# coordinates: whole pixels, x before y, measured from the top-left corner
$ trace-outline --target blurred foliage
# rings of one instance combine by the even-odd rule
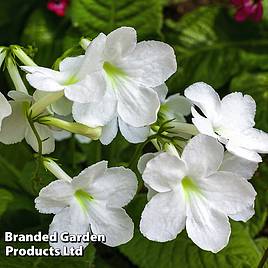
[[[252,96],[257,102],[256,126],[268,132],[268,0],[264,0],[264,17],[260,23],[236,23],[233,18],[233,11],[226,1],[143,0],[70,0],[70,6],[65,17],[61,18],[46,10],[46,0],[10,0],[0,2],[0,45],[18,44],[30,47],[37,63],[44,66],[51,66],[57,58],[75,54],[79,51],[77,44],[82,36],[93,38],[100,32],[108,33],[119,26],[131,26],[136,28],[139,40],[150,39],[163,40],[174,47],[178,61],[178,70],[168,83],[171,93],[181,92],[190,84],[197,81],[204,81],[212,85],[222,95],[232,91],[241,91]],[[136,230],[134,239],[118,249],[111,249],[101,245],[93,245],[87,248],[87,252],[83,258],[4,258],[1,249],[0,268],[31,267],[93,267],[102,268],[121,267],[170,268],[213,267],[230,268],[235,267],[256,268],[267,245],[268,174],[267,159],[265,159],[259,170],[251,181],[258,193],[256,201],[256,214],[247,224],[232,222],[232,234],[230,244],[218,254],[209,253],[201,250],[188,239],[186,233],[180,234],[176,240],[166,243],[157,243],[146,240],[138,231],[140,216],[145,203],[145,196],[141,193],[127,208],[135,222]],[[54,179],[47,171],[41,170],[37,173],[32,151],[25,143],[18,145],[0,146],[0,231],[29,232],[34,233],[39,230],[46,232],[52,216],[39,214],[34,207],[34,199],[40,189]],[[102,159],[109,160],[109,166],[128,165],[137,146],[126,142],[120,134],[116,139],[108,146],[101,146],[99,142],[93,142],[89,144],[80,144],[73,138],[60,142],[52,156],[59,159],[65,170],[72,176],[76,175],[84,168]],[[8,79],[1,74],[0,79],[1,88],[9,88]]]

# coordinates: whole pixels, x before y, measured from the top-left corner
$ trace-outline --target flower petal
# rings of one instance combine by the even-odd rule
[[[227,216],[222,213],[217,211],[209,206],[209,202],[208,204],[205,199],[199,198],[195,195],[192,195],[190,202],[187,209],[186,229],[189,237],[199,247],[204,250],[213,251],[211,252],[216,253],[225,247],[228,243],[231,232],[230,224]]]
[[[147,153],[143,155],[142,155],[139,160],[138,163],[137,167],[141,175],[143,173],[145,169],[148,162],[159,154],[160,153]]]
[[[154,196],[145,207],[142,213],[140,225],[140,229],[142,234],[149,239],[155,241],[162,242],[169,241],[175,239],[178,234],[185,228],[186,214],[185,202],[184,202],[182,193],[178,191],[172,191],[164,193],[159,193]]]
[[[215,173],[208,177],[200,181],[199,186],[202,192],[205,197],[209,202],[211,206],[218,210],[227,215],[231,214],[235,214],[246,209],[254,204],[256,193],[254,189],[250,183],[246,180],[239,176],[233,173],[220,171],[220,172]]]
[[[53,137],[54,137],[56,141],[60,141],[71,138],[72,136],[73,135],[69,132],[64,130],[57,131],[59,130],[55,131],[53,129],[52,134],[53,132]]]
[[[42,91],[54,92],[63,90],[65,88],[64,87],[61,83],[67,79],[69,77],[62,73],[52,70],[48,68],[40,67],[36,67],[22,66],[21,68],[28,73],[26,76],[26,78],[32,87]]]
[[[134,230],[134,225],[131,219],[127,214],[124,209],[120,208],[108,208],[101,202],[93,202],[95,201],[89,203],[89,211],[90,211],[89,215],[91,227],[93,234],[103,234],[106,236],[106,240],[105,244],[112,247],[118,246],[127,242],[132,239]]]
[[[258,167],[258,163],[250,161],[246,159],[239,157],[228,152],[225,152],[224,157],[222,164],[220,168],[220,171],[225,171],[232,172],[248,180],[251,179]]]
[[[194,117],[192,119],[193,124],[194,124],[200,133],[216,138],[218,138],[219,137],[215,134],[212,123],[211,122],[208,118],[202,116],[196,111],[194,107],[193,106],[191,110]]]
[[[64,96],[57,101],[51,104],[51,105],[53,112],[61,116],[67,116],[71,114],[72,112],[72,107],[73,103]]]
[[[75,133],[75,137],[78,142],[82,144],[87,144],[91,142],[93,140],[89,138],[82,135],[76,134]]]
[[[137,188],[137,179],[134,173],[129,169],[122,167],[114,167],[106,170],[104,174],[98,177],[94,178],[88,188],[88,192],[92,195],[94,199],[106,202],[108,207],[122,207],[128,204],[133,198],[136,192]]]
[[[57,180],[52,182],[47,186],[41,189],[40,193],[39,191],[39,195],[35,200],[35,206],[37,210],[41,213],[51,213],[55,214],[59,212],[65,207],[67,206],[74,193],[74,191],[70,183],[64,180]]]
[[[268,153],[268,133],[264,132],[264,131],[253,128],[249,128],[251,129],[244,130],[242,133],[238,133],[235,138],[236,139],[232,138],[232,142],[236,143],[240,146],[246,149],[255,151],[261,153]]]
[[[52,153],[55,149],[55,140],[52,132],[49,128],[49,127],[42,125],[38,123],[35,123],[35,127],[42,141],[42,154],[48,154]],[[32,147],[34,151],[38,152],[39,151],[38,144],[36,137],[34,134],[33,130],[31,128],[29,124],[28,126],[25,133],[25,139],[28,144]]]
[[[32,102],[33,99],[32,96],[29,95],[23,92],[14,90],[12,90],[8,92],[8,96],[12,99],[18,102]]]
[[[136,31],[134,28],[128,27],[120,27],[108,34],[104,51],[104,55],[106,60],[111,61],[115,60],[118,58],[127,56],[130,53],[135,49],[137,41]]]
[[[5,118],[2,122],[2,127],[0,133],[0,142],[4,143],[5,144],[12,144],[20,142],[24,139],[25,135],[26,127],[26,118],[24,114],[23,107],[23,103],[19,102],[10,101],[10,106],[11,104],[12,111],[11,115]]]
[[[143,173],[148,162],[160,153],[158,152],[156,153],[147,153],[141,156],[141,158],[139,159],[137,167],[141,175]],[[158,192],[151,188],[148,184],[144,183],[145,187],[148,189],[147,196],[147,200],[150,201],[152,197],[158,193]]]
[[[201,134],[199,134],[190,140],[186,146],[182,154],[182,158],[185,162],[188,168],[187,175],[195,179],[202,178],[205,176],[208,176],[218,170],[222,162],[224,154],[224,149],[222,145],[215,139],[211,137]]]
[[[221,107],[219,123],[221,125],[228,129],[237,130],[242,130],[253,127],[255,123],[254,120],[256,109],[256,104],[254,100],[251,96],[247,95],[243,96],[241,92],[236,92],[227,95],[222,99],[221,103]]]
[[[87,103],[83,104],[74,102],[73,107],[73,114],[74,120],[80,123],[87,125],[91,127],[103,126],[110,122],[115,115],[116,114],[116,110],[117,102],[113,93],[111,90],[107,90],[107,91],[103,98],[100,102],[95,102]]]
[[[117,92],[118,100],[118,113],[124,122],[132,126],[137,127],[141,127],[152,124],[156,121],[157,117],[157,113],[160,107],[160,103],[156,92],[151,89],[147,88],[142,88],[133,83],[128,83],[126,82],[118,84],[119,87]]]
[[[116,136],[118,131],[118,120],[116,116],[114,119],[113,119],[107,124],[102,128],[102,134],[100,138],[101,143],[105,145],[107,145],[111,143]]]
[[[163,84],[162,84],[158,86],[153,88],[153,89],[157,94],[161,104],[162,103],[165,101],[166,96],[168,92],[168,88],[165,83]]]
[[[179,185],[180,181],[185,175],[186,168],[184,162],[175,156],[171,155],[167,153],[161,153],[148,162],[142,176],[143,179],[150,187],[159,192],[166,192],[171,190]]]
[[[250,161],[257,162],[262,162],[262,158],[261,157],[257,152],[244,148],[240,147],[238,144],[234,143],[231,141],[229,141],[226,145],[226,149],[233,154],[239,157],[244,158]]]
[[[60,72],[69,72],[70,74],[72,73],[74,74],[81,66],[85,58],[84,54],[79,56],[73,57],[68,57],[64,59],[60,62],[59,68]]]
[[[11,106],[3,94],[0,91],[0,108],[1,106],[0,113],[0,132],[1,130],[2,120],[10,115],[12,112]]]
[[[77,190],[82,189],[87,190],[90,186],[93,180],[96,178],[103,176],[107,168],[107,161],[102,161],[90,166],[82,171],[79,175],[73,178],[72,183],[73,187]]]
[[[173,48],[167,44],[157,41],[145,41],[138,43],[134,51],[128,56],[124,58],[120,64],[122,69],[139,84],[145,87],[155,87],[160,85],[164,83],[172,74],[176,72],[177,66],[176,58],[174,52]]]
[[[150,128],[149,126],[141,127],[133,127],[127,124],[122,120],[119,117],[119,127],[122,134],[125,138],[125,139],[131,143],[140,143],[145,141],[148,137],[150,133]]]
[[[171,118],[177,118],[177,116],[178,114],[180,119],[181,115],[187,116],[188,115],[191,113],[191,103],[183,96],[182,96],[178,93],[173,95],[172,95],[166,99],[165,103],[165,107],[167,107],[168,113],[169,113]]]
[[[86,50],[85,57],[80,69],[81,70],[78,70],[77,76],[83,79],[85,76],[94,72],[99,71],[102,69],[104,59],[103,56],[103,52],[105,47],[106,41],[106,35],[102,33],[100,33],[97,37],[92,40]]]
[[[89,219],[87,215],[81,208],[78,203],[74,200],[69,207],[64,208],[58,213],[54,217],[52,222],[49,227],[49,236],[55,232],[59,234],[64,233],[62,232],[67,232],[72,235],[85,234],[90,231]],[[61,249],[62,252],[64,247],[71,248],[71,247],[78,248],[81,246],[86,247],[88,243],[84,242],[64,242],[60,239],[56,242],[50,242],[50,246]]]
[[[65,87],[65,95],[69,100],[80,103],[85,103],[96,102],[101,101],[101,100],[104,95],[106,91],[106,82],[101,72],[95,72],[88,75],[86,75],[84,79],[76,83],[69,85]]]
[[[217,119],[220,109],[221,105],[219,96],[213,88],[209,85],[203,82],[198,82],[193,84],[187,88],[186,89],[184,93],[187,98],[194,104],[200,108],[201,110],[205,115],[205,116],[211,120]]]
[[[229,214],[228,216],[235,221],[240,221],[247,222],[255,213],[254,206],[249,206],[248,208],[244,209],[244,210],[234,214]]]

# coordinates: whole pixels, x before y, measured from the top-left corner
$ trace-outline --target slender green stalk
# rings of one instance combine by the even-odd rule
[[[258,268],[263,268],[268,258],[268,247],[265,251],[265,252],[258,266]]]
[[[21,62],[27,66],[37,66],[37,64],[23,51],[21,47],[16,45],[14,45],[10,46],[11,49],[14,54],[18,57]]]
[[[43,116],[38,119],[38,122],[45,125],[52,126],[62,129],[63,129],[72,133],[79,134],[85,136],[94,140],[98,140],[100,137],[102,132],[102,128],[101,127],[91,128],[87,126],[80,123],[74,122],[69,122],[50,116]]]
[[[27,94],[28,94],[27,88],[25,86],[19,73],[16,63],[15,63],[13,58],[9,57],[6,60],[6,66],[9,73],[11,79],[14,85],[16,90],[19,91],[23,92]]]
[[[57,163],[50,158],[43,158],[43,163],[46,169],[48,170],[58,179],[66,180],[66,181],[70,182],[72,179],[68,174],[63,171]]]
[[[34,191],[38,190],[37,189],[37,185],[40,183],[39,174],[41,168],[43,163],[42,160],[43,156],[42,155],[43,148],[42,147],[42,141],[38,132],[34,124],[34,122],[27,114],[29,124],[37,140],[38,146],[37,163],[33,178],[33,182],[32,186]]]
[[[32,118],[34,118],[39,115],[46,110],[47,107],[58,100],[62,97],[64,96],[64,92],[62,91],[54,93],[48,93],[48,94],[37,101],[31,106],[30,111]]]

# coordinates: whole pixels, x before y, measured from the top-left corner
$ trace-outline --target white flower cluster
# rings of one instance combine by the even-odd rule
[[[83,142],[99,139],[102,144],[109,144],[116,136],[119,128],[123,136],[131,143],[151,141],[159,152],[142,155],[138,163],[138,168],[148,192],[148,200],[141,217],[140,230],[144,236],[151,240],[162,242],[174,239],[185,227],[190,239],[202,249],[217,252],[227,245],[231,231],[229,218],[238,221],[246,221],[254,215],[254,203],[256,192],[248,180],[252,177],[262,159],[259,154],[268,153],[268,134],[254,128],[254,121],[256,106],[255,102],[250,96],[232,92],[221,100],[213,88],[202,82],[193,84],[185,90],[185,97],[178,94],[167,97],[168,90],[165,82],[177,69],[176,59],[173,49],[165,43],[156,41],[145,41],[137,43],[136,31],[129,27],[120,27],[106,36],[103,32],[90,42],[84,42],[85,53],[79,56],[66,58],[59,63],[59,71],[37,66],[16,46],[14,52],[25,65],[21,67],[26,73],[26,79],[35,90],[33,96],[29,95],[15,67],[10,63],[9,71],[17,91],[9,91],[10,102],[0,93],[0,142],[7,144],[17,143],[24,139],[39,154],[45,167],[58,179],[42,189],[35,201],[37,209],[42,213],[51,213],[55,215],[49,229],[49,233],[67,231],[73,234],[83,234],[89,231],[96,234],[105,234],[107,246],[116,246],[128,242],[133,236],[134,224],[123,208],[132,200],[137,190],[137,181],[135,173],[128,168],[118,167],[108,168],[106,160],[99,162],[85,169],[76,177],[72,179],[52,160],[41,155],[53,152],[55,147],[55,139],[67,138],[72,132]],[[54,247],[60,248],[64,246],[85,247],[85,243],[66,244],[59,241]],[[192,112],[192,124],[187,124],[185,117]],[[5,50],[1,47],[0,54],[2,64]]]

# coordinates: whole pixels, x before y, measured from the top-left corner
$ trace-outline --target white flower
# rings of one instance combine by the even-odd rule
[[[8,117],[11,113],[12,112],[11,107],[9,103],[3,94],[0,91],[0,132],[1,130],[2,122],[4,118]]]
[[[255,124],[254,120],[256,109],[256,104],[253,98],[248,95],[242,95],[242,93],[237,92],[229,94],[220,100],[219,96],[212,87],[202,82],[200,82],[192,85],[185,90],[185,96],[203,112],[204,116],[202,116],[192,107],[193,122],[201,133],[217,138],[221,142],[225,144],[227,150],[236,155],[247,159],[251,161],[260,162],[263,161],[258,153],[268,153],[268,134],[260,130],[253,128]]]
[[[152,88],[163,84],[176,70],[176,60],[173,49],[167,44],[157,41],[145,41],[137,43],[135,28],[122,27],[115,30],[108,35],[101,34],[90,43],[86,51],[90,66],[105,80],[105,94],[102,103],[97,102],[88,104],[74,103],[73,110],[74,119],[78,122],[88,125],[103,126],[110,122],[117,113],[123,122],[134,127],[142,127],[150,124],[156,121],[158,109],[160,105],[158,97],[156,93]],[[100,85],[96,85],[94,89],[101,90]]]
[[[252,215],[253,208],[256,192],[249,182],[237,174],[231,172],[218,170],[222,164],[224,155],[224,148],[217,140],[211,137],[200,134],[192,139],[187,145],[184,150],[180,159],[178,155],[172,155],[168,153],[160,153],[152,159],[147,162],[142,176],[144,181],[154,192],[149,202],[143,211],[140,226],[141,231],[145,236],[151,240],[163,242],[175,239],[177,235],[186,227],[188,235],[201,249],[217,252],[227,245],[231,231],[228,217],[237,220],[247,221]]]
[[[32,97],[22,92],[15,91],[11,91],[7,94],[14,100],[9,101],[9,105],[10,105],[13,112],[2,121],[2,127],[0,131],[0,142],[7,144],[12,144],[20,142],[25,138],[26,142],[38,153],[38,143],[36,138],[28,121],[26,114],[26,109],[32,101]],[[50,129],[46,126],[42,125],[38,123],[33,123],[42,141],[42,154],[48,154],[54,151],[55,147],[55,142]],[[1,106],[1,114],[5,108]]]
[[[105,86],[105,82],[103,78],[99,73],[93,72],[90,73],[90,69],[88,69],[88,57],[85,55],[81,55],[81,56],[65,58],[59,65],[59,71],[57,71],[47,68],[36,66],[22,66],[21,68],[28,73],[26,76],[26,78],[31,85],[35,88],[41,91],[54,92],[64,91],[65,96],[70,100],[85,103],[85,102],[96,101],[100,100],[104,94]]]
[[[76,177],[69,179],[63,174],[61,180],[54,181],[40,191],[39,196],[35,201],[37,209],[42,213],[51,213],[56,214],[49,228],[49,233],[57,232],[59,233],[67,231],[71,234],[84,234],[89,231],[95,234],[102,234],[106,236],[106,245],[114,247],[127,242],[133,237],[134,224],[123,208],[135,195],[137,188],[137,181],[135,175],[131,170],[121,167],[107,168],[107,161],[101,161],[85,169]],[[59,241],[56,243],[50,243],[53,247],[62,249],[64,245],[78,247],[81,245],[86,247],[86,243],[65,243]],[[62,173],[56,170],[58,174]]]
[[[138,143],[143,142],[147,139],[150,134],[150,125],[146,125],[141,127],[134,127],[128,124],[114,111],[112,120],[105,124],[102,129],[102,135],[100,139],[101,143],[106,145],[110,143],[116,136],[119,128],[122,134],[126,140],[132,143]],[[165,99],[168,92],[168,87],[164,84],[159,86],[152,89],[157,93],[157,94],[161,104],[160,108],[159,113],[166,120],[174,119],[178,122],[186,122],[184,117],[190,113],[191,106],[189,101],[184,97],[179,94],[175,94]],[[105,97],[102,102],[88,104],[88,112],[86,116],[88,120],[86,123],[90,125],[99,125],[95,122],[100,116],[104,116],[100,111],[104,113],[109,110],[110,99]],[[92,109],[89,107],[95,107]]]

